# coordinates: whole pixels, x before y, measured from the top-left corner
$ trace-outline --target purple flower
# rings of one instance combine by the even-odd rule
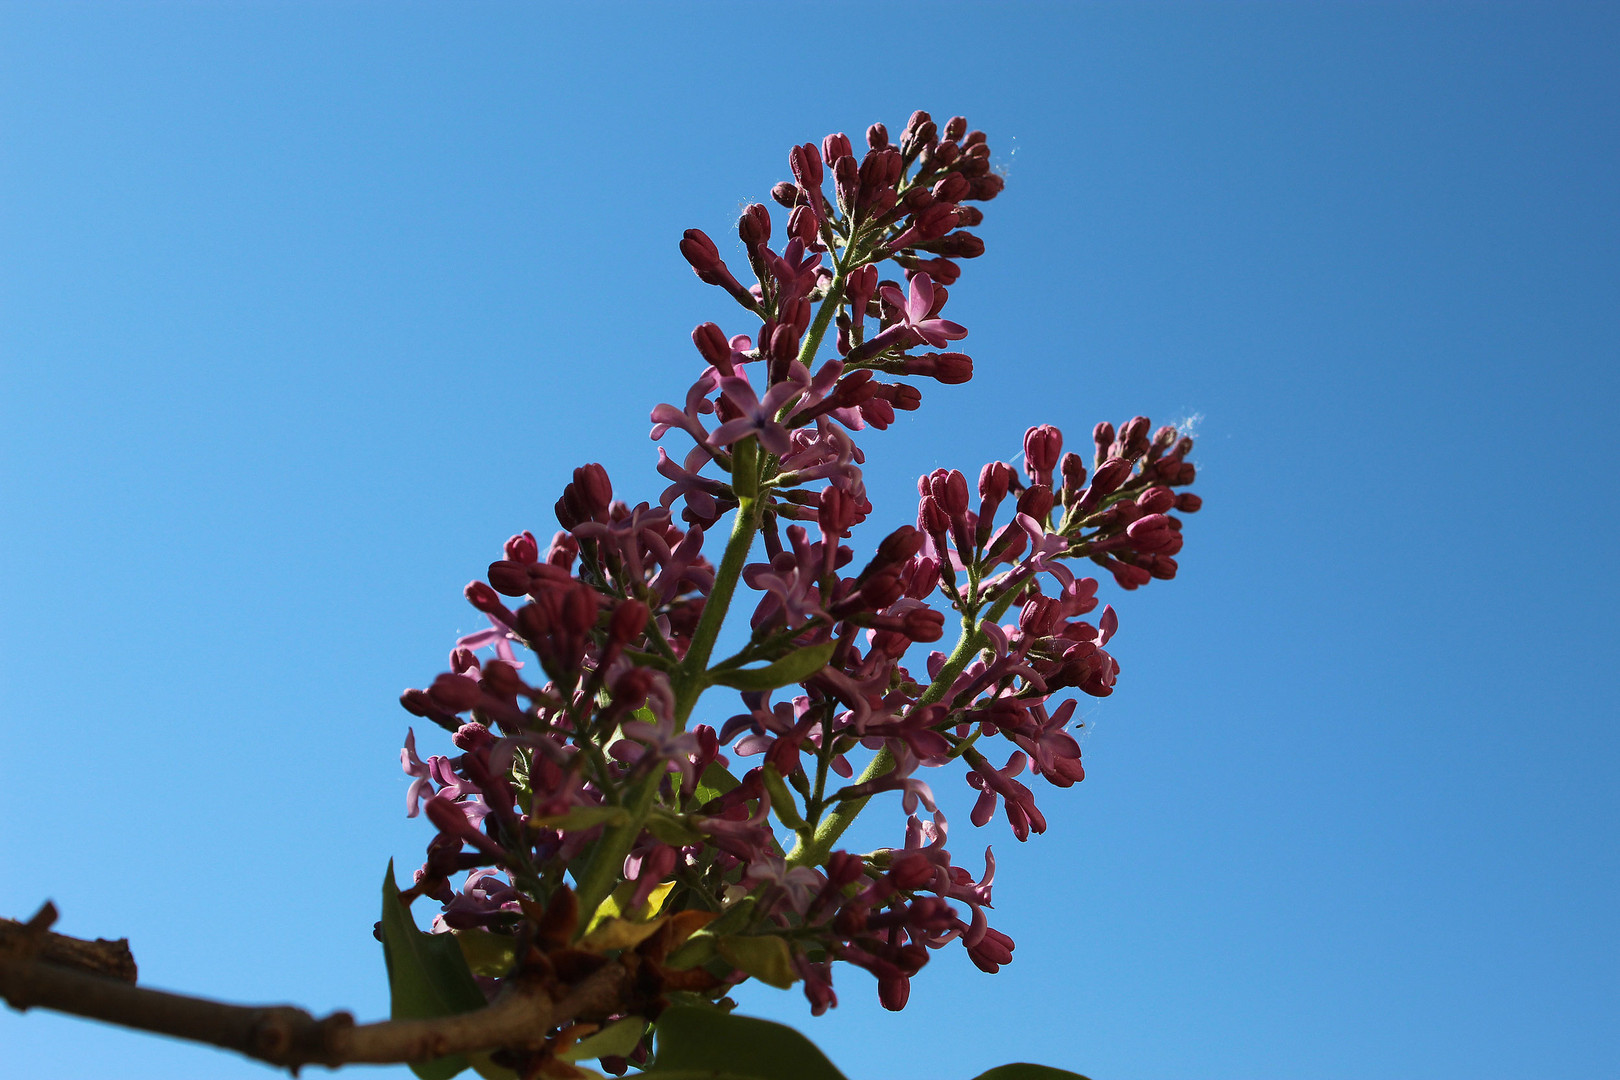
[[[719,380],[720,390],[743,413],[740,417],[720,425],[708,438],[708,445],[716,447],[729,445],[751,436],[756,436],[761,447],[780,458],[788,453],[791,445],[787,428],[777,420],[777,414],[790,399],[801,392],[801,388],[791,382],[781,382],[770,388],[763,400],[757,398],[747,378],[729,375]]]
[[[968,332],[965,328],[951,321],[930,317],[935,297],[933,280],[926,273],[917,273],[910,279],[908,296],[902,296],[898,288],[885,285],[879,292],[889,304],[901,311],[901,324],[907,327],[924,343],[936,348],[944,347],[948,341],[964,338]]]

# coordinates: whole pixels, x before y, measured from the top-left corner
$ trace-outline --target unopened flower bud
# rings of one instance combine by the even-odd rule
[[[628,645],[639,637],[645,628],[650,616],[650,612],[646,604],[639,600],[628,599],[620,602],[614,608],[608,629],[608,641],[614,645],[621,647]]]
[[[486,576],[491,586],[499,593],[506,596],[517,597],[527,594],[530,588],[530,575],[527,565],[511,560],[502,560],[491,563]]]
[[[918,608],[907,611],[903,617],[905,635],[913,641],[920,643],[930,643],[939,640],[943,635],[944,618],[943,614],[930,608]]]
[[[598,463],[590,463],[574,469],[573,476],[574,485],[581,497],[583,506],[594,515],[606,514],[612,502],[612,486],[605,468]]]
[[[1176,495],[1174,508],[1179,511],[1192,514],[1202,508],[1202,500],[1200,496],[1190,491]]]
[[[1077,454],[1071,452],[1064,454],[1060,462],[1060,470],[1062,478],[1062,487],[1066,495],[1072,496],[1076,494],[1085,486],[1087,471],[1082,458]]]
[[[483,665],[481,681],[483,686],[492,693],[509,698],[514,697],[528,689],[518,672],[512,665],[502,660],[494,659]]]
[[[888,876],[897,888],[907,891],[923,888],[935,880],[936,868],[926,855],[919,851],[901,852],[895,856],[888,871]]]
[[[930,189],[931,193],[938,202],[950,203],[954,204],[962,201],[970,193],[971,183],[968,179],[957,174],[953,173],[936,182]]]
[[[867,129],[866,137],[869,148],[875,150],[887,148],[889,144],[889,136],[885,125],[881,123],[875,123]]]
[[[687,229],[679,246],[682,254],[687,260],[701,279],[709,281],[711,277],[725,269],[717,248],[709,237],[699,229]]]
[[[473,607],[486,614],[509,619],[510,613],[493,588],[483,581],[472,581],[465,587],[464,594]]]
[[[930,492],[949,515],[955,516],[964,512],[968,507],[969,493],[964,475],[958,470],[947,470],[940,469],[931,474],[929,478]]]
[[[1175,495],[1168,487],[1160,486],[1155,486],[1148,489],[1136,498],[1136,505],[1145,514],[1160,514],[1173,508],[1175,503]]]
[[[484,724],[476,722],[470,722],[460,726],[452,736],[453,743],[462,750],[472,752],[492,747],[497,740]]]
[[[734,367],[731,360],[732,350],[729,341],[719,326],[712,322],[706,322],[695,328],[692,333],[692,340],[703,358],[724,375],[734,375]]]
[[[1062,433],[1057,427],[1049,424],[1028,428],[1024,440],[1024,469],[1034,482],[1050,486],[1061,455]]]
[[[943,129],[943,138],[952,141],[960,141],[968,130],[965,117],[958,115],[947,121]]]
[[[747,206],[739,220],[738,226],[739,236],[743,243],[751,248],[766,244],[770,239],[772,230],[769,212],[763,204],[755,203]]]
[[[817,199],[824,177],[821,154],[814,144],[806,143],[795,147],[790,152],[790,168],[802,192],[811,200]]]
[[[771,193],[773,200],[783,207],[790,209],[799,203],[799,190],[792,182],[782,181],[774,185]]]
[[[827,859],[825,870],[829,883],[838,889],[859,881],[865,874],[865,862],[860,856],[842,850],[832,852]]]
[[[807,246],[816,242],[818,228],[817,217],[809,206],[801,204],[793,209],[790,215],[788,226],[788,235],[799,240]]]
[[[853,155],[851,141],[847,135],[842,133],[825,135],[822,145],[822,156],[824,161],[830,164]]]
[[[908,158],[912,158],[927,144],[934,142],[937,136],[937,128],[927,111],[918,110],[912,114],[901,136],[900,145],[902,153]]]
[[[504,550],[508,559],[521,564],[537,563],[539,555],[538,543],[532,532],[526,531],[509,538],[504,546]]]
[[[1133,462],[1147,453],[1150,445],[1149,433],[1150,421],[1146,416],[1136,416],[1121,427],[1116,443],[1116,454]]]
[[[481,693],[478,682],[466,676],[446,673],[437,676],[427,693],[433,704],[451,713],[459,713],[472,708],[478,701]]]
[[[910,559],[922,549],[925,539],[922,533],[910,526],[901,526],[892,532],[879,543],[874,561],[883,566],[890,566]]]
[[[973,178],[967,198],[978,201],[988,201],[995,198],[1005,187],[1005,180],[999,175],[993,172]]]
[[[1030,486],[1019,497],[1017,507],[1019,513],[1026,514],[1039,522],[1047,521],[1053,502],[1052,490],[1044,484],[1037,483]]]

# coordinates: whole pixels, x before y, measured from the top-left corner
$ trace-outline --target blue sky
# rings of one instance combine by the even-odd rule
[[[459,594],[517,529],[553,530],[550,508],[573,465],[601,460],[627,498],[656,496],[646,413],[697,374],[687,332],[707,318],[742,331],[724,294],[698,284],[675,248],[683,228],[729,237],[738,209],[787,175],[787,146],[925,109],[983,128],[1008,179],[950,307],[979,366],[972,384],[926,390],[923,410],[864,440],[878,521],[911,521],[918,473],[1012,457],[1028,424],[1054,421],[1079,443],[1096,420],[1198,418],[1201,494],[1178,580],[1120,597],[1119,692],[1086,706],[1086,783],[1042,798],[1051,831],[1020,846],[1000,821],[973,835],[965,785],[948,780],[961,855],[996,845],[998,924],[1019,943],[1014,964],[990,978],[948,949],[918,979],[904,1014],[883,1013],[863,972],[842,973],[839,1010],[813,1022],[798,993],[747,992],[746,1010],[801,1025],[852,1078],[962,1078],[1015,1058],[1110,1078],[1613,1077],[1620,1068],[1620,884],[1613,468],[1620,313],[1620,19],[1604,5],[832,5],[10,4],[0,7],[0,514],[0,913],[23,917],[51,896],[69,934],[131,938],[145,982],[233,999],[387,1011],[380,950],[370,933],[387,859],[417,860],[428,831],[403,817],[400,690],[432,679],[456,634],[480,625]],[[0,1016],[9,1069],[60,1078],[270,1075],[220,1053],[40,1014]],[[893,843],[900,820],[877,811],[867,842]]]

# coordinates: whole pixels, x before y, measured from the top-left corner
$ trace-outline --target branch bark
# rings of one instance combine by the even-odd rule
[[[38,915],[31,924],[14,924],[14,935],[0,946],[0,997],[19,1012],[38,1007],[225,1048],[295,1072],[304,1065],[382,1064],[424,1062],[449,1054],[507,1047],[532,1049],[542,1045],[549,1030],[575,1017],[605,1014],[629,989],[630,975],[621,964],[610,963],[553,998],[541,984],[515,981],[502,996],[481,1010],[436,1019],[356,1024],[350,1013],[339,1011],[320,1019],[294,1006],[244,1006],[152,989],[46,958],[44,944],[49,938]]]

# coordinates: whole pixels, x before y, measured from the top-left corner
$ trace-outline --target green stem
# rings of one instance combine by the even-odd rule
[[[654,771],[631,787],[625,807],[630,811],[630,820],[604,830],[582,878],[578,879],[577,897],[581,916],[577,933],[583,936],[597,910],[621,880],[624,861],[642,830],[665,774],[661,769]]]
[[[799,843],[787,858],[789,865],[818,865],[824,860],[834,844],[869,801],[869,796],[843,802],[832,809],[821,821],[810,844]],[[982,635],[978,632],[976,620],[964,616],[962,623],[962,633],[953,651],[938,674],[917,701],[913,708],[929,705],[939,701],[982,645]],[[876,754],[856,781],[856,785],[868,783],[890,772],[896,764],[893,754],[885,747]]]
[[[819,865],[826,857],[832,846],[869,802],[869,796],[840,803],[821,822],[810,845],[799,842],[787,858],[789,865]],[[976,653],[985,646],[986,638],[979,630],[980,620],[965,614],[962,620],[962,633],[955,647],[938,674],[912,707],[918,708],[939,702]],[[885,747],[877,753],[857,780],[856,785],[868,783],[890,772],[897,762]],[[1007,591],[991,605],[984,618],[990,621],[998,621],[1006,612],[1020,588]]]
[[[815,356],[821,342],[838,308],[842,305],[846,280],[843,270],[839,269],[835,273],[827,294],[823,300],[815,318],[802,341],[798,361],[808,368]]]
[[[675,723],[677,730],[683,730],[699,697],[705,689],[708,663],[743,567],[760,524],[760,502],[757,492],[757,443],[751,438],[737,444],[733,457],[733,487],[739,498],[739,504],[728,541],[712,587],[682,663],[671,679],[676,697]]]

